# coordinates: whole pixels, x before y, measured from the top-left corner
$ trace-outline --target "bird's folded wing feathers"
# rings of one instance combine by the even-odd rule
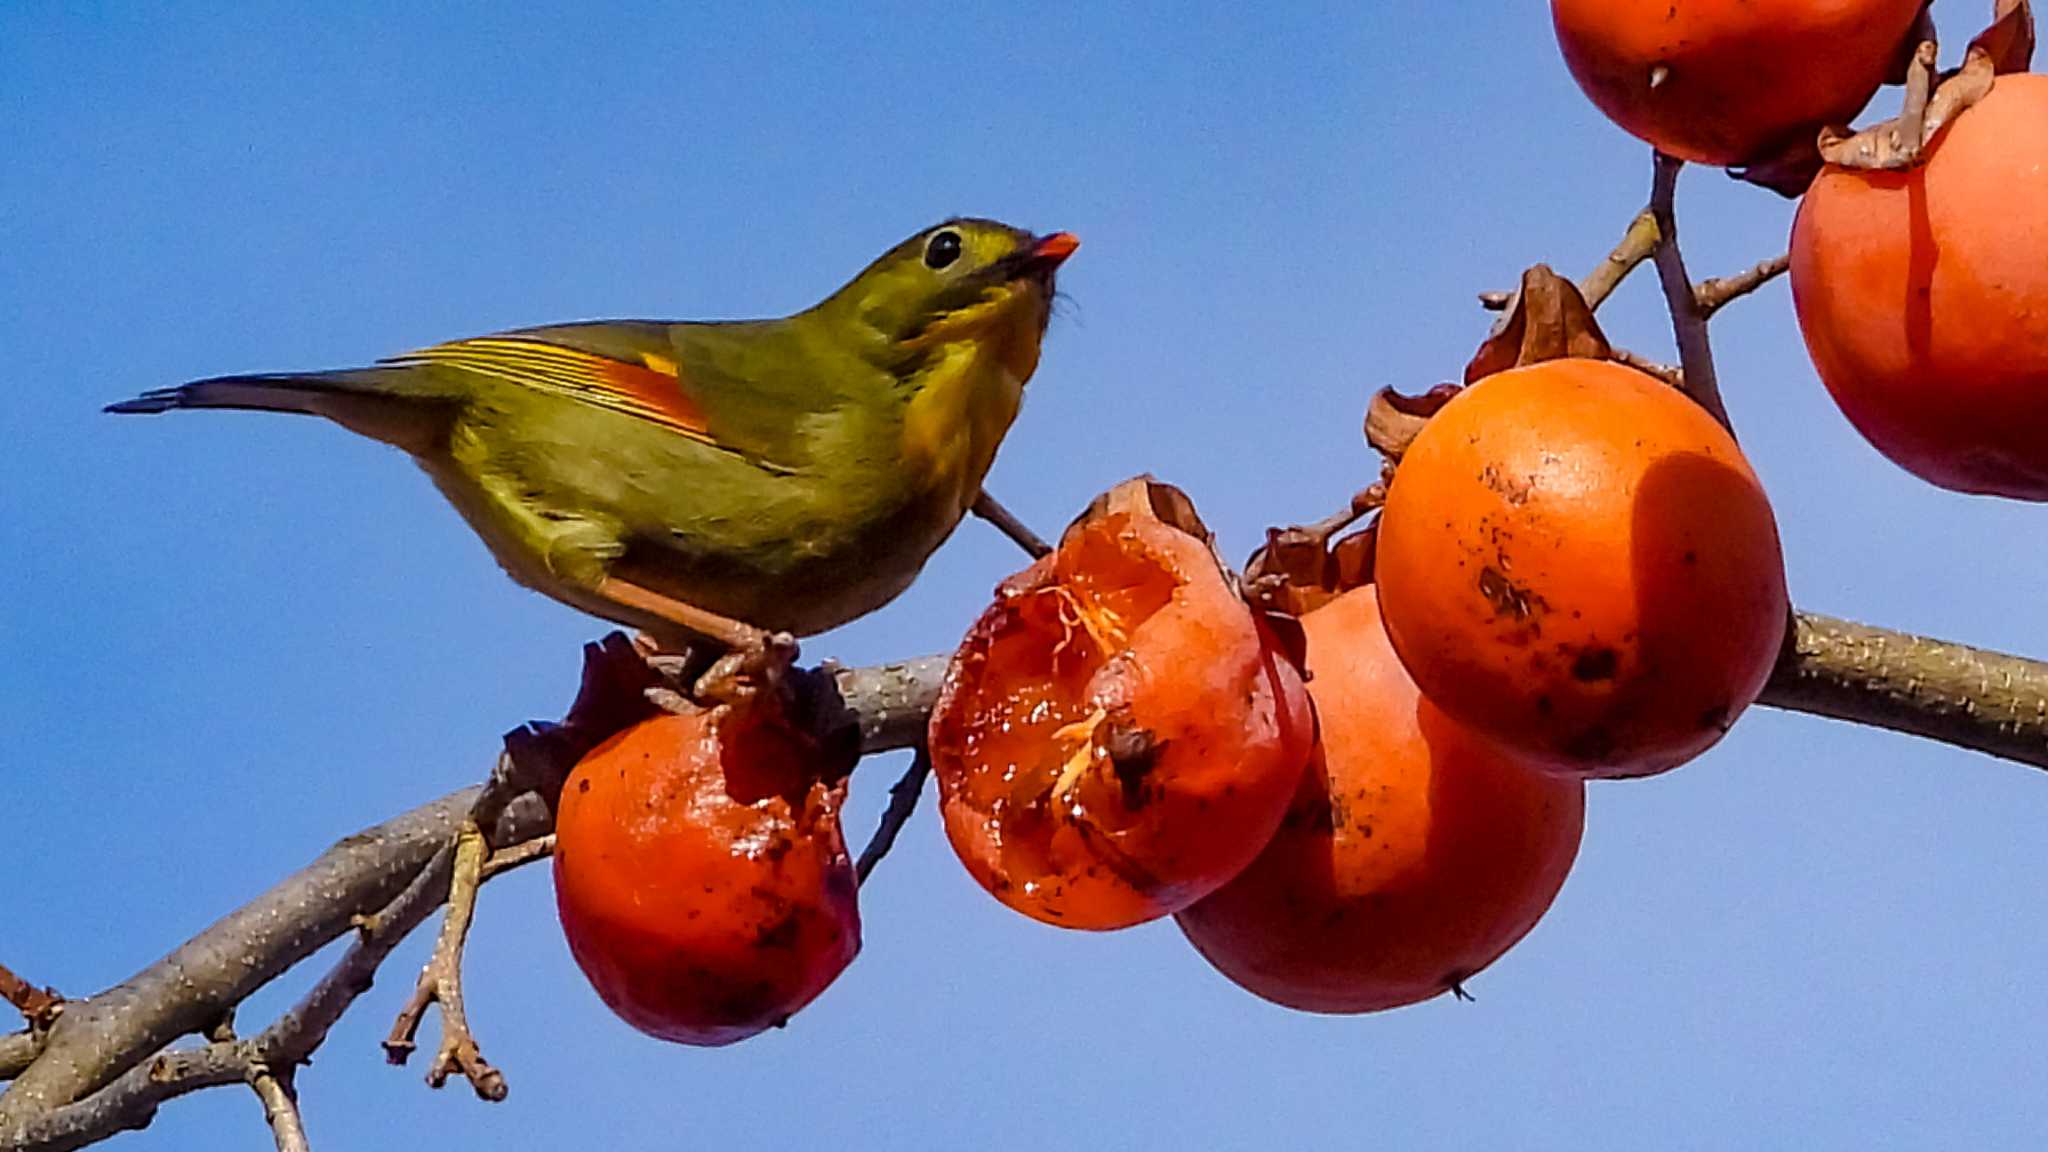
[[[669,337],[670,326],[657,321],[593,322],[523,330],[448,342],[382,360],[379,365],[400,368],[437,366],[481,374],[548,394],[642,419],[688,439],[743,457],[770,471],[786,472],[790,469],[720,437],[703,406],[692,395]]]

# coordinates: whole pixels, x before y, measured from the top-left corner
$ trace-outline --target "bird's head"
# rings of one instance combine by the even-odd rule
[[[1080,243],[1070,233],[1058,232],[1041,236],[988,219],[954,218],[924,230],[894,246],[821,305],[881,339],[897,355],[910,355],[963,340],[1001,344],[1005,358],[1021,359],[1019,376],[1028,376],[1036,362],[1037,344],[1048,319],[1057,269]]]

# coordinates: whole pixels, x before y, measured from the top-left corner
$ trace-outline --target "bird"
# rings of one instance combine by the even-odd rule
[[[986,218],[953,217],[902,240],[817,304],[781,318],[733,321],[602,320],[523,328],[441,343],[352,369],[220,376],[155,390],[105,407],[108,413],[148,414],[187,409],[235,409],[315,415],[411,454],[514,581],[588,614],[638,630],[661,650],[726,652],[722,677],[768,678],[795,658],[795,642],[878,610],[904,592],[973,505],[1039,362],[1059,269],[1080,243],[1070,232],[1037,234]]]

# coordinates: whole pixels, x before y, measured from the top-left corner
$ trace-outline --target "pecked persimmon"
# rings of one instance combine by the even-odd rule
[[[1553,23],[1566,64],[1578,85],[1601,111],[1627,132],[1680,159],[1721,166],[1755,163],[1813,136],[1825,125],[1848,123],[1870,99],[1900,56],[1924,0],[1552,0]]]
[[[1254,857],[1281,821],[1312,741],[1313,718],[1297,671],[1234,589],[1186,499],[1177,490],[1140,478],[1113,489],[1068,529],[1056,550],[1003,584],[954,657],[928,733],[946,833],[959,858],[982,886],[1016,911],[1058,926],[1098,930],[1125,927],[1172,913],[1224,883]]]
[[[855,879],[838,822],[848,763],[838,763],[763,698],[641,721],[590,752],[574,768],[562,792],[553,865],[559,917],[572,954],[603,1001],[628,1024],[658,1038],[701,1046],[730,1044],[782,1023],[823,991],[854,958],[861,944]]]
[[[1415,1003],[1457,988],[1526,935],[1555,899],[1575,859],[1583,829],[1585,783],[1550,773],[1471,733],[1423,698],[1392,651],[1372,590],[1359,587],[1304,615],[1310,694],[1320,723],[1316,752],[1281,828],[1256,860],[1223,888],[1178,913],[1177,922],[1196,950],[1233,982],[1272,1002],[1307,1011],[1356,1014]]]
[[[1924,166],[1900,173],[1825,169],[1804,196],[1791,234],[1791,288],[1802,332],[1819,376],[1848,420],[1881,453],[1920,478],[1950,490],[2048,501],[2048,76],[1999,75],[1988,95],[1962,112],[1934,138]]]
[[[1778,534],[1767,496],[1730,434],[1688,398],[1644,373],[1605,360],[1559,359],[1498,372],[1463,390],[1429,420],[1399,462],[1379,524],[1374,576],[1392,645],[1424,694],[1453,718],[1559,770],[1590,776],[1643,776],[1677,766],[1715,743],[1761,690],[1787,632],[1789,612]]]

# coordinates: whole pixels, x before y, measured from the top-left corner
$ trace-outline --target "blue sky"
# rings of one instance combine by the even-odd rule
[[[229,414],[117,421],[101,403],[204,374],[333,366],[508,326],[616,315],[751,316],[807,305],[902,235],[955,212],[1081,235],[1045,358],[989,486],[1047,532],[1116,480],[1146,469],[1187,487],[1236,557],[1270,524],[1320,516],[1374,473],[1357,428],[1370,390],[1455,376],[1488,324],[1472,297],[1540,259],[1576,276],[1606,251],[1648,190],[1648,152],[1596,117],[1558,61],[1543,5],[1389,5],[871,6],[858,17],[792,5],[265,5],[229,18],[193,5],[66,5],[15,0],[0,25],[0,695],[14,730],[0,748],[10,878],[0,889],[0,960],[76,994],[116,981],[347,833],[482,775],[502,729],[566,704],[592,621],[513,586],[404,458],[318,422]],[[792,1147],[1424,1147],[2034,1147],[2048,1116],[2040,856],[2048,783],[2030,770],[1899,737],[1758,709],[1713,753],[1668,777],[1594,787],[1580,864],[1546,921],[1455,1001],[1355,1019],[1292,1015],[1212,975],[1167,923],[1104,937],[1069,934],[1014,916],[972,885],[924,811],[864,898],[866,951],[789,1030],[709,1053],[648,1041],[605,1013],[566,954],[543,868],[489,886],[470,955],[470,1013],[513,1093],[496,1107],[385,1066],[376,1047],[424,952],[422,933],[300,1078],[315,1147],[356,1148],[393,1136],[456,1147]],[[1855,437],[1816,384],[1779,283],[1717,320],[1721,374],[1737,426],[1779,510],[1795,600],[1806,607],[2018,651],[2048,653],[2041,508],[1937,493],[1894,470]],[[1016,556],[991,530],[969,523],[897,605],[806,647],[856,663],[950,648]],[[1726,273],[1783,249],[1790,205],[1699,170],[1680,185],[1685,238],[1696,274]],[[219,1090],[178,1102],[120,1148],[255,1147],[267,1140],[252,1096]],[[1645,275],[1608,306],[1609,332],[1638,351],[1668,355],[1669,333]],[[848,827],[864,838],[897,764],[864,769]],[[251,1018],[284,1002],[308,973],[251,1004]]]

